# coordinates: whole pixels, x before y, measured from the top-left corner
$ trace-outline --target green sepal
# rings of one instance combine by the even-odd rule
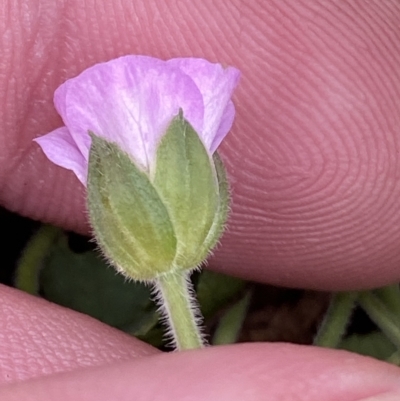
[[[174,263],[177,269],[192,269],[202,262],[206,255],[204,248],[205,242],[213,225],[219,206],[219,192],[217,176],[213,160],[196,132],[180,112],[172,121],[168,128],[166,133],[162,138],[157,149],[156,166],[153,183],[168,210],[177,238],[177,253]]]
[[[229,212],[230,196],[230,190],[224,165],[216,150],[213,156],[213,160],[217,176],[219,197],[218,202],[218,208],[215,215],[213,223],[199,251],[200,258],[204,259],[208,256],[210,252],[217,244],[224,231]]]
[[[87,186],[89,218],[97,241],[104,254],[116,268],[128,277],[138,280],[150,281],[162,274],[173,269],[172,265],[176,255],[177,247],[177,239],[167,210],[147,174],[139,169],[127,154],[117,146],[91,133],[92,142],[89,157],[88,182]]]

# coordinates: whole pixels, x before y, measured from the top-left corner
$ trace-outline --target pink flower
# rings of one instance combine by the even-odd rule
[[[196,130],[206,148],[212,154],[230,130],[234,119],[235,111],[231,96],[238,82],[240,73],[237,69],[230,67],[224,69],[221,65],[211,63],[203,59],[189,58],[182,58],[165,61],[145,56],[124,56],[89,68],[76,77],[65,82],[55,92],[54,103],[65,125],[35,140],[53,163],[73,171],[81,182],[86,186],[89,152],[91,141],[89,131],[100,137],[119,145],[121,149],[128,153],[136,164],[144,170],[151,174],[154,163],[157,146],[172,119],[182,108],[184,116]]]

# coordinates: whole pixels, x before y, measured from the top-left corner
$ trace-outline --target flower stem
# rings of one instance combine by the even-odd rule
[[[323,321],[320,327],[314,342],[316,346],[335,348],[339,345],[344,335],[353,310],[357,296],[357,292],[339,292],[334,294],[333,294],[330,305]]]
[[[365,311],[371,319],[382,331],[392,342],[399,351],[400,349],[400,322],[399,317],[395,315],[386,307],[385,303],[381,301],[382,300],[371,292],[373,291],[365,291],[360,293],[358,301],[360,305]]]
[[[194,297],[194,292],[189,277],[189,273],[185,271],[179,271],[177,272],[169,272],[157,278],[155,284],[156,296],[169,328],[168,334],[173,338],[175,346],[178,350],[182,350],[200,348],[204,347],[202,336],[198,324],[201,315],[197,306],[197,302]]]

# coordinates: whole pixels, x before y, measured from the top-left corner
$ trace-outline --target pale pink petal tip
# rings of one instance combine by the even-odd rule
[[[235,110],[231,98],[240,78],[240,71],[233,67],[229,67],[225,68],[219,64],[211,63],[207,60],[196,58],[178,58],[167,61],[168,63],[179,68],[193,79],[201,93],[203,98],[204,108],[204,123],[201,134],[204,141],[211,152],[214,152],[224,138],[231,129],[235,115]]]
[[[41,147],[47,158],[55,164],[62,167],[73,171],[81,183],[86,186],[87,176],[87,162],[79,150],[66,127],[62,127],[53,131],[48,134],[35,139],[33,140]]]

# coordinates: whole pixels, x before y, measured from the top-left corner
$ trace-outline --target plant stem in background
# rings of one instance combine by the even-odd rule
[[[194,291],[187,271],[180,271],[176,272],[169,272],[156,279],[155,286],[155,290],[157,301],[164,316],[169,330],[167,336],[172,338],[177,350],[183,350],[197,348],[202,348],[204,345],[200,329],[198,325],[201,320],[201,315],[194,297]]]
[[[378,296],[385,304],[388,309],[400,319],[400,292],[399,283],[391,285],[375,290],[375,292]]]
[[[250,304],[251,298],[251,293],[249,290],[245,295],[226,312],[222,317],[215,332],[212,343],[213,345],[232,344],[237,342],[244,321]]]
[[[357,292],[339,292],[332,295],[331,303],[326,314],[313,343],[318,346],[334,348],[338,347],[345,333],[354,308],[357,297]]]
[[[391,363],[395,365],[400,366],[400,351],[395,351],[386,361],[389,363]]]
[[[360,305],[368,315],[370,318],[382,331],[392,342],[396,346],[399,351],[400,349],[400,324],[398,316],[392,313],[390,309],[385,304],[378,296],[374,295],[372,291],[365,291],[359,293],[358,301]]]
[[[23,251],[22,255],[17,264],[14,283],[15,287],[33,295],[38,295],[39,289],[39,276],[43,260],[47,255],[50,248],[61,231],[60,229],[50,225],[42,225],[28,242]]]

